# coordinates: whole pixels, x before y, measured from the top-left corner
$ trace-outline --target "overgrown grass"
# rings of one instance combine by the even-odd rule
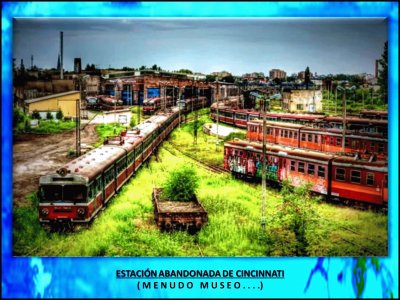
[[[99,139],[93,146],[97,147],[103,144],[105,138],[107,137],[119,135],[126,127],[123,125],[119,123],[113,123],[109,124],[100,124],[96,126],[96,132],[98,133]]]
[[[109,203],[108,207],[97,216],[88,229],[76,227],[75,232],[67,234],[50,233],[38,224],[37,199],[30,194],[31,205],[13,209],[13,251],[14,255],[62,256],[248,256],[282,255],[290,245],[283,245],[287,231],[279,230],[280,225],[275,217],[282,204],[282,197],[277,189],[268,189],[266,203],[266,232],[262,233],[260,223],[261,185],[250,185],[232,178],[228,175],[212,173],[196,165],[173,148],[169,143],[165,141],[158,154],[158,160],[152,157]],[[306,233],[309,244],[306,250],[310,256],[340,255],[351,256],[370,255],[387,256],[387,216],[367,211],[361,211],[346,207],[334,206],[323,202],[316,205],[317,224]],[[161,233],[155,224],[151,197],[152,189],[163,185],[170,171],[182,163],[196,169],[199,179],[199,186],[197,196],[208,212],[209,221],[196,236],[184,232]],[[171,137],[172,141],[186,151],[196,151],[196,157],[220,164],[223,162],[223,146],[219,146],[216,151],[212,138],[199,133],[198,144],[193,146],[193,136],[183,127],[179,130],[175,130]],[[280,243],[274,242],[272,234],[278,234]],[[103,128],[102,132],[106,135],[107,130]]]
[[[69,121],[61,120],[39,120],[39,125],[38,127],[34,127],[30,129],[30,132],[43,134],[58,133],[68,130],[71,130],[76,127],[76,123],[77,122],[68,120]]]

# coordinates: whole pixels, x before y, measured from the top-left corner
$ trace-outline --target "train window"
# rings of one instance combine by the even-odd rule
[[[288,136],[288,131],[286,129],[284,132],[284,137],[287,138]]]
[[[303,173],[304,173],[305,163],[303,162],[299,162],[298,165],[298,172]]]
[[[374,173],[367,173],[367,177],[366,182],[367,185],[373,186],[375,182],[374,177]]]
[[[352,170],[351,173],[351,182],[356,183],[361,183],[361,172],[359,171]]]
[[[308,174],[311,175],[315,175],[315,165],[313,164],[308,164]]]
[[[301,140],[304,141],[306,140],[306,134],[303,133],[301,136]]]
[[[339,146],[342,144],[342,138],[338,137],[336,139],[336,145]]]
[[[95,194],[96,194],[95,191],[95,185],[93,181],[89,186],[88,189],[88,198],[90,199],[94,198]]]
[[[99,176],[96,180],[96,194],[97,194],[102,191],[103,188],[102,183],[101,176]]]
[[[352,140],[351,144],[351,148],[354,149],[356,148],[356,141],[354,140]]]
[[[291,140],[293,136],[293,132],[291,131],[289,131],[289,137]]]
[[[384,176],[383,187],[386,188],[388,187],[388,175],[386,175]]]
[[[51,202],[62,201],[62,187],[59,185],[45,185],[40,187],[40,201],[43,202]]]
[[[378,146],[378,151],[379,153],[383,153],[384,151],[384,144],[383,143],[379,143]]]
[[[345,169],[340,168],[336,168],[336,180],[344,181],[345,179]]]
[[[312,142],[312,134],[308,134],[308,142]]]
[[[314,138],[314,143],[318,143],[318,135],[315,135]]]
[[[296,171],[296,162],[295,161],[291,161],[291,171]]]
[[[296,139],[297,139],[297,132],[294,132],[294,134],[293,138]]]
[[[326,178],[325,177],[325,167],[321,166],[318,166],[318,177]]]
[[[375,151],[375,143],[371,142],[370,147],[370,151],[373,152]]]
[[[330,144],[333,145],[334,145],[334,137],[330,137]]]
[[[86,186],[80,185],[65,185],[63,188],[63,200],[65,201],[69,201],[78,202],[78,201],[82,202],[82,201],[86,202],[86,193],[87,189]]]
[[[347,139],[349,138],[345,139],[345,147],[348,147],[349,145],[349,139]]]

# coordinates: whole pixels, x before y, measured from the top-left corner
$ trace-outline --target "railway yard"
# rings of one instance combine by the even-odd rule
[[[261,185],[234,178],[224,166],[224,142],[216,143],[216,137],[205,134],[200,127],[194,144],[193,130],[195,119],[193,112],[187,116],[187,122],[174,129],[169,136],[119,191],[87,225],[76,225],[71,232],[52,231],[39,223],[37,190],[40,176],[53,172],[72,160],[67,154],[75,142],[74,131],[48,135],[21,135],[14,140],[13,151],[14,168],[13,239],[13,254],[20,256],[206,256],[292,256],[299,255],[295,248],[295,240],[281,215],[285,197],[279,188],[268,188],[266,200],[266,230],[262,231],[260,225]],[[313,211],[312,222],[306,234],[308,243],[304,253],[308,256],[384,256],[388,254],[388,222],[387,214],[370,210],[362,210],[349,206],[318,201],[313,201],[309,204]],[[162,184],[171,170],[181,165],[188,165],[195,169],[199,177],[199,186],[197,196],[208,213],[208,223],[195,235],[184,231],[160,232],[153,220],[152,189]],[[85,127],[81,134],[82,142],[87,145],[97,145],[100,138],[94,124]],[[203,124],[212,122],[207,108],[199,112],[197,122]]]

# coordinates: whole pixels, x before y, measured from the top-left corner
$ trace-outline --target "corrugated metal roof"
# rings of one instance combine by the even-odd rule
[[[79,91],[69,91],[67,92],[55,94],[50,95],[38,98],[31,99],[27,100],[25,100],[25,103],[32,103],[41,101],[63,96],[70,95],[75,93],[79,93]]]

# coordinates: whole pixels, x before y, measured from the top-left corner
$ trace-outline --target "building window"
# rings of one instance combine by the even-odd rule
[[[315,173],[315,165],[313,164],[308,164],[308,174],[310,175],[314,175]]]
[[[351,173],[351,182],[356,183],[361,183],[361,172],[359,171],[352,170]]]
[[[303,162],[299,162],[298,165],[298,172],[303,173],[304,173],[304,171],[305,163]]]
[[[303,104],[297,104],[296,107],[297,110],[303,110]]]
[[[325,167],[321,166],[318,166],[318,177],[326,178],[325,177]]]
[[[336,168],[336,180],[345,181],[345,169],[340,168]]]
[[[296,162],[295,161],[291,161],[291,171],[296,171]]]
[[[367,173],[367,175],[366,184],[372,186],[374,185],[374,173]]]

